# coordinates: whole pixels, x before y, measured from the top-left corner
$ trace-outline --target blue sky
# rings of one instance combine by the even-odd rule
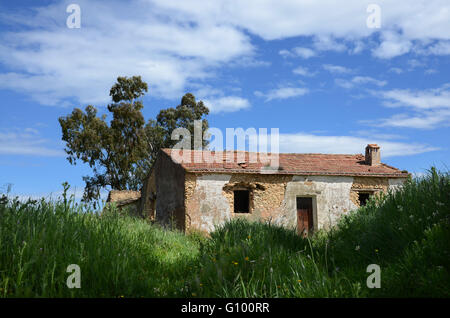
[[[83,186],[82,176],[90,174],[89,168],[80,163],[74,167],[66,161],[58,117],[68,115],[74,107],[97,106],[100,114],[105,113],[110,88],[118,76],[141,75],[149,85],[149,92],[144,98],[144,116],[153,119],[160,109],[178,105],[183,93],[190,92],[210,106],[209,125],[220,129],[233,128],[279,128],[281,152],[362,153],[367,143],[379,143],[383,162],[414,173],[422,173],[432,165],[445,169],[449,167],[450,78],[450,4],[446,1],[345,1],[345,5],[330,0],[316,1],[204,1],[196,0],[174,1],[161,0],[109,1],[13,1],[0,3],[0,189],[5,190],[7,184],[12,184],[12,193],[22,196],[37,196],[60,193],[62,182],[67,181],[81,193]],[[68,28],[66,7],[72,3],[78,4],[81,10],[81,28]],[[369,27],[367,21],[375,12],[366,9],[375,3],[380,10],[380,28]]]

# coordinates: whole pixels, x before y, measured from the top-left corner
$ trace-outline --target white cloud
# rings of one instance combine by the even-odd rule
[[[317,56],[317,52],[324,51],[329,51],[342,52],[347,50],[347,46],[330,36],[320,35],[313,37],[312,42],[313,49],[311,48],[298,46],[293,48],[289,50],[284,49],[279,51],[279,54],[285,58],[290,57],[300,57],[306,59]],[[355,52],[359,52],[362,48],[360,43],[354,48]]]
[[[216,1],[206,6],[202,0],[186,0],[181,3],[162,0],[153,0],[158,6],[171,9],[176,14],[195,17],[199,21],[203,19],[220,23],[229,23],[240,26],[261,37],[266,40],[270,40],[298,36],[325,36],[359,38],[364,37],[380,30],[378,29],[369,29],[366,24],[368,16],[366,9],[373,0],[347,0],[344,5],[333,0],[311,1],[249,0],[245,1],[235,0],[228,0]],[[437,38],[442,39],[450,39],[450,4],[445,0],[420,0],[413,2],[405,0],[401,1],[385,1],[381,4],[382,10],[382,29],[400,29],[405,37],[412,39]]]
[[[159,5],[172,10],[182,16],[192,16],[199,20],[217,21],[219,23],[228,23],[242,28],[267,40],[281,39],[298,36],[304,36],[325,39],[318,44],[316,49],[321,47],[325,49],[334,47],[326,44],[334,40],[337,45],[334,49],[339,52],[345,49],[343,41],[359,41],[381,30],[368,28],[366,24],[368,16],[367,9],[368,5],[374,2],[370,0],[349,0],[343,5],[333,0],[312,1],[302,1],[250,0],[246,1],[234,0],[228,0],[216,1],[212,4],[205,6],[202,0],[188,0],[181,3],[162,0],[155,0]],[[450,3],[446,0],[419,0],[413,2],[406,0],[397,1],[382,1],[381,5],[382,30],[382,42],[379,48],[373,53],[380,58],[389,58],[409,52],[414,46],[431,39],[446,41],[450,40]],[[363,46],[357,46],[356,52],[361,51]]]
[[[427,129],[432,129],[436,128],[440,126],[448,126],[450,121],[450,111],[434,111],[430,112],[418,113],[414,115],[402,114],[398,114],[388,118],[381,119],[375,122],[371,121],[372,124],[379,127],[393,127],[404,128]]]
[[[97,1],[78,1],[82,11],[82,29],[68,29],[65,25],[65,7],[63,3],[50,6],[38,11],[36,15],[20,17],[24,24],[40,21],[51,12],[63,23],[56,25],[47,23],[33,30],[19,28],[20,31],[3,34],[0,46],[0,61],[14,71],[0,74],[0,87],[27,93],[43,104],[63,105],[67,98],[73,98],[82,103],[106,103],[110,101],[108,93],[117,76],[141,75],[150,87],[150,94],[169,98],[178,98],[183,95],[186,83],[214,75],[213,69],[222,64],[243,56],[252,56],[253,48],[247,35],[231,26],[200,23],[191,25],[185,20],[169,19],[168,15],[140,1],[136,1],[131,5],[125,5],[118,2],[103,4]]]
[[[365,46],[364,42],[359,40],[358,40],[353,43],[354,46],[350,51],[351,54],[358,54],[362,52],[364,50]]]
[[[433,89],[419,90],[401,89],[397,89],[376,93],[386,100],[385,105],[397,107],[402,106],[412,107],[418,109],[426,109],[445,108],[450,109],[450,83],[439,88]]]
[[[373,125],[384,127],[388,126],[393,127],[398,127],[422,129],[432,129],[444,126],[448,126],[450,122],[450,84],[446,84],[438,88],[422,90],[406,90],[398,89],[386,91],[378,91],[372,92],[372,95],[382,98],[384,106],[393,107],[402,107],[412,111],[412,113],[409,112],[397,114],[390,117],[377,120],[363,121]]]
[[[402,55],[409,52],[413,46],[411,41],[401,36],[396,33],[388,31],[383,33],[383,40],[381,44],[375,49],[372,52],[375,57],[383,59],[389,59],[398,56]]]
[[[316,36],[313,41],[313,45],[316,50],[321,51],[331,51],[342,52],[347,50],[347,49],[346,45],[342,43],[337,41],[330,36],[326,36],[322,35],[320,36]],[[360,51],[360,48],[355,49]]]
[[[5,155],[22,155],[45,156],[64,156],[65,154],[63,150],[49,148],[47,145],[49,140],[42,138],[36,130],[32,128],[27,128],[22,131],[18,129],[12,129],[0,131],[0,154]]]
[[[439,41],[433,45],[422,51],[420,52],[428,55],[430,54],[435,55],[450,55],[450,41]]]
[[[424,67],[426,64],[423,62],[416,59],[409,59],[407,62],[408,65],[413,69],[420,67]]]
[[[358,84],[364,84],[369,83],[378,86],[385,86],[387,83],[387,81],[383,81],[379,80],[366,76],[355,76],[352,80],[353,83]]]
[[[241,97],[235,96],[226,96],[210,99],[205,99],[203,100],[206,106],[210,109],[211,113],[228,112],[233,112],[241,110],[250,108],[250,102],[246,99]]]
[[[397,67],[392,67],[394,68],[390,68],[389,71],[390,72],[398,74],[402,74],[403,72],[403,70],[402,69]]]
[[[354,83],[351,82],[351,80],[348,80],[339,78],[334,80],[335,84],[343,88],[350,89],[354,87]]]
[[[280,50],[279,53],[282,57],[286,58],[287,57],[291,57],[295,56],[288,50],[284,49],[282,50]]]
[[[304,59],[308,59],[312,57],[316,56],[316,52],[313,50],[309,48],[303,47],[294,47],[291,51],[284,49],[279,51],[279,54],[285,58],[288,57],[300,57]]]
[[[295,47],[293,50],[293,51],[296,55],[305,59],[307,59],[316,55],[316,54],[312,49],[301,47]]]
[[[318,73],[310,71],[309,69],[305,67],[299,66],[293,70],[293,73],[299,75],[307,77],[311,77],[316,75]]]
[[[234,112],[250,108],[251,105],[248,99],[234,95],[229,95],[225,94],[223,90],[213,87],[209,85],[193,84],[192,86],[196,88],[194,94],[197,98],[197,100],[202,100],[209,109],[211,113],[221,113]],[[241,91],[241,87],[229,87],[229,90],[235,93]]]
[[[281,153],[319,153],[342,154],[354,154],[363,153],[367,144],[376,143],[381,146],[381,154],[382,158],[398,156],[408,156],[438,150],[439,148],[417,143],[391,141],[383,139],[348,136],[329,136],[317,135],[306,133],[296,133],[294,134],[279,134],[279,142],[280,140],[279,149]],[[271,149],[269,144],[266,149]],[[263,144],[262,146],[267,146]]]
[[[82,7],[82,29],[68,29],[65,25],[66,1],[31,9],[27,14],[4,12],[0,15],[2,22],[11,25],[10,31],[3,31],[0,40],[0,61],[9,71],[0,74],[0,87],[26,93],[43,104],[58,105],[67,105],[73,102],[90,103],[105,103],[109,101],[108,91],[117,76],[141,74],[150,86],[150,95],[177,99],[183,94],[186,85],[215,75],[217,68],[235,61],[252,61],[255,50],[249,34],[258,36],[265,40],[283,39],[297,36],[312,37],[311,48],[299,46],[290,51],[282,50],[280,54],[311,58],[321,51],[361,51],[365,40],[379,30],[367,28],[367,7],[373,0],[347,0],[344,5],[333,0],[314,1],[268,0],[219,0],[206,3],[202,0],[169,1],[163,0],[137,0],[125,3],[117,1],[108,2],[80,0],[76,2]],[[392,58],[409,52],[418,46],[434,41],[427,54],[448,54],[450,35],[450,3],[446,0],[419,0],[414,2],[404,1],[383,1],[382,6],[382,33],[381,42],[375,38],[373,55],[382,58]]]
[[[438,73],[439,72],[435,69],[427,69],[423,72],[428,75],[429,75]]]
[[[335,83],[339,86],[348,89],[354,88],[357,85],[361,85],[370,84],[375,85],[381,87],[386,85],[388,81],[383,81],[379,80],[366,76],[356,76],[351,79],[352,80],[342,79],[335,79]]]
[[[296,87],[281,87],[279,88],[270,90],[269,92],[265,93],[263,93],[259,91],[255,91],[255,95],[259,97],[264,97],[266,102],[268,101],[280,99],[284,99],[302,96],[308,93],[310,91],[306,88]]]
[[[327,71],[334,74],[344,74],[351,73],[354,71],[350,69],[342,66],[329,64],[325,64],[321,66]]]

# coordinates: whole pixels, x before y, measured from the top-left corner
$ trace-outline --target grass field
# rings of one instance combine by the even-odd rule
[[[320,231],[308,239],[301,238],[293,231],[265,223],[251,223],[241,220],[233,220],[215,231],[208,238],[196,233],[189,235],[161,228],[146,221],[120,215],[115,211],[101,216],[91,208],[76,204],[73,199],[64,197],[56,201],[44,200],[23,202],[4,196],[0,200],[0,297],[450,297],[450,175],[432,170],[426,177],[410,180],[401,191],[369,201],[368,205],[342,218],[338,226],[327,232]],[[381,270],[381,288],[370,289],[366,285],[368,264],[378,264]],[[67,267],[71,264],[79,264],[81,271],[81,288],[69,289],[66,284],[68,276]]]

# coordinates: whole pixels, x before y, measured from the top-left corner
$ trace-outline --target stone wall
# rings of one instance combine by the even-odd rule
[[[185,174],[184,169],[173,161],[168,155],[163,152],[161,153],[153,168],[153,172],[154,176],[150,176],[148,188],[150,194],[152,190],[152,182],[154,185],[154,189],[156,193],[155,203],[155,221],[164,226],[174,227],[182,231],[185,231],[185,207],[184,203],[185,181]],[[154,178],[153,182],[151,178]]]
[[[108,195],[107,202],[107,207],[110,204],[114,204],[119,210],[133,216],[141,216],[140,211],[141,193],[140,191],[124,190],[111,190]]]
[[[350,194],[350,199],[358,208],[360,205],[358,194],[360,192],[368,192],[376,195],[381,192],[386,192],[389,188],[389,182],[388,178],[366,177],[355,177],[353,183]]]
[[[276,175],[270,174],[202,174],[186,173],[185,191],[186,225],[187,230],[194,229],[209,232],[229,219],[239,217],[257,220],[267,221],[290,228],[295,228],[297,224],[297,216],[296,197],[312,197],[313,203],[313,219],[314,229],[328,228],[336,223],[340,217],[359,206],[357,191],[363,190],[378,191],[383,191],[400,186],[404,180],[367,177],[311,176]],[[250,213],[234,213],[233,190],[239,190],[246,189],[250,191]]]
[[[232,212],[232,217],[244,217],[253,220],[272,220],[282,213],[283,206],[284,194],[286,189],[287,183],[292,177],[288,175],[258,174],[254,175],[250,174],[233,174],[223,190],[222,195],[226,198],[231,211],[234,211],[234,205],[233,190],[245,189],[250,191],[250,214],[236,214]]]

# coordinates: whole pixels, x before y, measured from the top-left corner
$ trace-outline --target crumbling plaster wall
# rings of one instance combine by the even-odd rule
[[[251,220],[261,220],[288,227],[295,228],[297,223],[296,196],[307,196],[313,198],[313,207],[314,223],[316,229],[335,223],[340,215],[357,207],[350,200],[350,190],[353,183],[353,177],[322,177],[318,176],[308,177],[285,175],[263,174],[198,174],[186,173],[185,193],[187,221],[186,229],[194,228],[209,232],[230,218],[239,217],[247,218]],[[233,189],[249,188],[251,195],[251,205],[249,214],[241,213],[237,214],[233,213]]]
[[[313,219],[314,229],[328,228],[332,225],[336,224],[337,220],[344,214],[358,207],[350,200],[350,190],[353,184],[353,177],[331,176],[293,176],[292,181],[288,183],[286,190],[284,202],[286,212],[282,225],[289,227],[295,228],[297,223],[296,198],[304,196],[313,198]]]
[[[389,179],[388,180],[388,189],[394,191],[396,191],[400,189],[405,181],[408,179],[404,178],[391,178]]]
[[[227,200],[223,195],[223,188],[229,181],[232,175],[222,174],[209,174],[197,175],[190,173],[186,173],[185,182],[185,195],[186,221],[185,227],[187,231],[194,229],[206,232],[210,232],[214,230],[215,226],[222,224],[227,220],[231,218],[231,210]]]
[[[279,214],[283,213],[282,208],[283,210],[282,204],[287,183],[292,177],[288,175],[258,174],[233,174],[228,184],[226,189],[224,189],[223,194],[226,198],[231,211],[233,211],[234,207],[233,189],[248,189],[250,192],[250,214],[238,214],[232,213],[232,216],[237,217],[244,217],[253,220],[275,220]]]
[[[202,174],[186,173],[185,189],[186,229],[198,229],[206,232],[210,232],[230,218],[241,217],[256,220],[268,221],[289,228],[297,228],[297,216],[296,197],[312,197],[313,203],[313,222],[315,230],[323,228],[327,229],[336,223],[340,217],[359,206],[357,191],[363,190],[386,191],[391,188],[398,188],[404,180],[382,178],[364,177],[322,176],[301,176],[266,174]],[[250,190],[250,213],[233,213],[233,190],[245,188]]]
[[[185,194],[186,210],[186,229],[197,229],[208,232],[212,231],[217,226],[221,225],[227,220],[237,217],[247,218],[250,220],[271,220],[276,223],[279,215],[283,214],[283,207],[282,205],[287,182],[292,178],[291,176],[269,175],[231,174],[202,174],[196,175],[188,172],[186,175]],[[251,192],[250,207],[250,213],[234,213],[233,190],[238,189],[247,189]]]

